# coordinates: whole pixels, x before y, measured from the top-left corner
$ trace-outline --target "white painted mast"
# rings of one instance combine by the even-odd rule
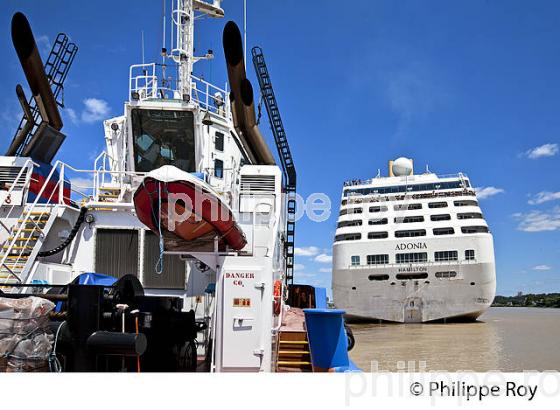
[[[211,17],[223,17],[224,13],[221,7],[221,0],[214,0],[213,4],[200,0],[172,0],[171,15],[172,24],[171,31],[171,36],[172,42],[169,56],[178,66],[177,90],[180,94],[178,97],[186,101],[190,101],[192,94],[191,78],[194,63],[202,59],[212,59],[213,55],[209,53],[202,57],[194,57],[194,32],[195,10]]]

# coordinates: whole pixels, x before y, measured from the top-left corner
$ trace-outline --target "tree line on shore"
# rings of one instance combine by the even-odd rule
[[[519,294],[515,296],[496,296],[492,305],[492,306],[505,307],[537,307],[560,308],[560,293],[545,293],[541,294]]]

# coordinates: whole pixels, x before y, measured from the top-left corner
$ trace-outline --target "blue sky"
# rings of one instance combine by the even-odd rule
[[[333,211],[329,220],[320,224],[307,220],[298,221],[296,241],[298,248],[296,279],[329,286],[331,250],[342,183],[346,179],[374,177],[379,167],[385,173],[387,161],[400,156],[413,157],[418,171],[429,164],[430,170],[444,174],[462,171],[471,177],[474,186],[486,188],[481,205],[494,235],[499,293],[560,291],[560,165],[558,147],[560,140],[560,3],[553,1],[478,0],[464,1],[373,1],[357,0],[344,9],[339,1],[249,1],[248,45],[261,45],[264,50],[299,174],[299,191],[304,197],[314,192],[326,192],[333,200]],[[161,5],[160,1],[137,0],[131,8],[128,2],[51,0],[47,2],[6,0],[0,4],[0,48],[5,61],[0,67],[0,127],[2,131],[0,147],[3,151],[11,139],[20,113],[14,91],[16,82],[26,84],[10,40],[9,23],[13,12],[20,10],[27,14],[44,55],[58,32],[63,30],[81,47],[65,87],[65,131],[68,136],[58,157],[80,168],[92,169],[94,156],[104,148],[101,120],[121,114],[128,91],[128,65],[141,62],[141,33],[144,29],[146,62],[157,59],[161,46]],[[202,20],[195,43],[201,54],[211,48],[216,53],[215,61],[198,63],[195,72],[222,86],[226,80],[220,31],[226,20]],[[242,0],[224,0],[227,18],[242,23]]]

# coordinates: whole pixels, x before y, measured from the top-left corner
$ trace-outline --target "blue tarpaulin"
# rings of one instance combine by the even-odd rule
[[[114,277],[97,273],[84,273],[77,277],[78,281],[77,283],[81,285],[94,285],[107,286],[111,286],[118,280]]]

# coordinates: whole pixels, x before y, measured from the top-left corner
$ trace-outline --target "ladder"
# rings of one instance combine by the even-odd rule
[[[64,92],[63,94],[64,85],[68,72],[73,62],[78,49],[76,44],[69,42],[68,36],[60,32],[57,36],[46,62],[44,65],[45,72],[49,81],[55,100],[60,107],[64,107]],[[16,151],[16,156],[21,156],[25,148],[35,133],[41,121],[39,121],[39,111],[35,100],[32,95],[28,101],[32,115],[34,124]],[[14,140],[23,128],[26,122],[25,116],[23,116],[14,135]]]
[[[0,249],[0,287],[10,287],[11,284],[26,283],[27,277],[40,250],[49,230],[57,217],[57,210],[58,206],[48,205],[32,205],[26,207],[14,226],[10,228],[9,236]]]
[[[287,198],[286,239],[285,247],[286,269],[286,280],[288,284],[293,284],[295,243],[295,224],[296,202],[296,182],[297,178],[296,171],[285,131],[274,92],[262,49],[259,47],[252,48],[252,58],[260,88],[262,97],[265,104],[272,131],[283,171]]]

